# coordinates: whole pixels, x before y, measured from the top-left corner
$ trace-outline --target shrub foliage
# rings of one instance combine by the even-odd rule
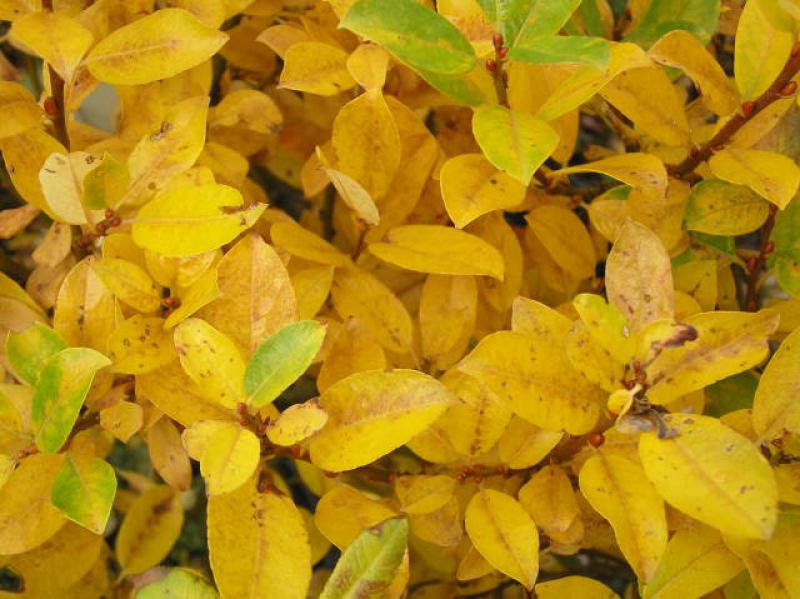
[[[0,280],[3,381],[0,385],[0,546],[3,592],[31,598],[448,598],[458,596],[683,599],[702,597],[789,599],[800,597],[800,279],[799,114],[797,102],[799,2],[782,0],[0,0],[4,34],[0,66],[0,148],[4,164],[0,223],[5,271]]]

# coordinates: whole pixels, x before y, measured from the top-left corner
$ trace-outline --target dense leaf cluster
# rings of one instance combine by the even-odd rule
[[[34,598],[232,599],[521,597],[601,599],[800,598],[800,158],[798,97],[800,1],[793,0],[0,0],[0,152],[3,160],[0,220],[4,273],[0,278],[0,595]]]

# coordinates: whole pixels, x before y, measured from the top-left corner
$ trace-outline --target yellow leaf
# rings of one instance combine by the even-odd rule
[[[44,113],[40,106],[35,102],[30,92],[21,84],[8,81],[0,81],[0,107],[5,117],[0,124],[0,139],[17,135],[31,128],[39,126]]]
[[[789,56],[793,43],[793,22],[788,18],[783,24],[774,18],[776,10],[780,10],[772,0],[754,0],[747,3],[740,16],[735,34],[736,38],[734,68],[735,80],[743,100],[752,100],[762,94],[773,82],[782,69]]]
[[[531,467],[542,461],[558,444],[565,435],[561,432],[557,432],[541,429],[516,416],[511,419],[503,435],[498,442],[498,453],[501,461],[513,469],[522,469]]]
[[[306,31],[300,27],[288,24],[278,24],[267,28],[258,35],[256,41],[263,43],[270,47],[279,57],[285,61],[286,52],[291,46],[300,42],[306,42],[310,41],[310,37]]]
[[[149,373],[136,375],[136,396],[146,399],[171,418],[185,427],[191,426],[196,421],[216,419],[224,420],[233,418],[233,412],[225,408],[214,399],[207,399],[203,392],[186,373],[177,360],[166,366]]]
[[[246,401],[243,384],[245,364],[238,349],[229,338],[203,320],[196,318],[190,318],[178,325],[174,331],[174,339],[182,367],[198,386],[198,390],[206,398],[228,408],[234,408],[238,403]]]
[[[717,306],[717,272],[718,268],[716,260],[708,259],[704,260],[693,260],[677,266],[673,270],[673,278],[676,291],[683,292],[692,297],[704,311],[713,311]]]
[[[321,158],[321,162],[325,165],[323,169],[346,205],[353,210],[356,216],[368,225],[378,225],[380,221],[380,217],[378,209],[368,191],[356,180],[342,172],[331,168],[327,168],[327,161]]]
[[[116,551],[117,559],[125,572],[131,574],[137,574],[158,564],[165,558],[178,538],[184,519],[183,509],[178,495],[167,485],[159,485],[151,488],[136,498],[126,514],[119,531],[116,541]]]
[[[336,155],[335,168],[359,182],[373,199],[379,200],[387,194],[399,168],[402,149],[400,136],[395,118],[382,95],[378,94],[362,94],[341,108],[333,122],[332,137],[332,145]]]
[[[480,294],[494,310],[503,313],[509,310],[514,299],[520,292],[523,284],[524,266],[522,247],[515,231],[505,220],[504,214],[498,212],[494,212],[483,217],[469,226],[469,232],[476,235],[496,248],[501,254],[504,264],[503,281],[499,282],[493,279],[487,278],[478,279]]]
[[[482,489],[474,495],[467,506],[465,516],[465,526],[470,539],[477,550],[492,566],[520,583],[528,589],[532,589],[538,575],[539,565],[538,551],[539,547],[538,533],[534,522],[517,501],[504,493],[489,489]]]
[[[121,323],[114,331],[108,341],[108,354],[112,361],[112,371],[129,374],[139,374],[152,371],[169,363],[177,357],[171,335],[164,328],[164,320],[157,317],[144,317],[140,315],[136,315]]]
[[[583,599],[619,599],[618,595],[608,587],[594,579],[580,576],[568,576],[560,578],[542,583],[536,585],[534,590],[538,599],[561,599],[573,597]]]
[[[356,82],[348,71],[346,66],[348,54],[339,47],[317,41],[300,40],[287,48],[283,57],[284,66],[280,76],[279,87],[324,96],[333,96],[354,87]]]
[[[770,440],[781,436],[787,432],[800,435],[800,406],[797,401],[798,393],[797,387],[800,382],[800,360],[798,356],[798,339],[800,339],[800,328],[786,337],[768,363],[759,381],[753,404],[753,426],[761,437]]]
[[[23,16],[14,22],[11,33],[12,40],[30,50],[51,66],[66,81],[71,81],[81,60],[94,41],[92,33],[77,21],[58,12],[35,12]]]
[[[58,221],[69,224],[84,224],[89,221],[88,212],[82,204],[83,188],[83,181],[86,175],[98,165],[94,157],[84,152],[76,152],[68,155],[64,155],[57,153],[51,154],[47,159],[39,172],[39,180],[49,213],[53,214]]]
[[[477,237],[468,233],[447,227],[435,225],[406,225],[387,231],[384,242],[370,243],[369,248],[370,252],[390,264],[414,271],[450,275],[486,275],[502,281],[504,268],[502,256],[494,247]]]
[[[648,480],[639,464],[623,456],[599,452],[587,460],[581,468],[579,477],[580,489],[593,508],[609,521],[613,528],[620,548],[638,576],[645,582],[651,579],[667,545],[667,527],[664,504],[655,487]]]
[[[188,491],[192,478],[191,467],[188,456],[182,445],[180,433],[169,418],[163,417],[150,426],[145,435],[151,463],[163,480],[174,489],[178,491]]]
[[[526,217],[533,233],[539,240],[555,262],[572,276],[578,279],[585,279],[594,275],[596,258],[593,243],[585,226],[573,212],[559,206],[550,205],[536,208],[529,213]]]
[[[445,354],[462,342],[465,348],[475,326],[478,297],[477,286],[473,277],[463,276],[429,275],[422,288],[419,311],[420,333],[422,350],[424,357],[431,358]]]
[[[475,349],[459,363],[458,369],[486,384],[497,395],[508,400],[515,413],[536,426],[553,431],[565,430],[576,435],[583,434],[592,429],[600,414],[600,408],[605,398],[605,393],[572,368],[563,349],[555,348],[544,339],[508,331],[499,331],[484,337]]]
[[[323,392],[336,382],[352,374],[369,370],[381,370],[387,367],[386,357],[383,349],[366,326],[355,317],[349,317],[339,331],[320,369],[316,382],[318,391]]]
[[[231,492],[236,490],[251,478],[259,462],[261,445],[259,439],[250,431],[234,423],[227,423],[214,431],[208,439],[200,460],[201,472],[206,482],[208,494],[212,496]]]
[[[402,354],[408,353],[411,347],[413,331],[411,319],[405,307],[392,291],[372,275],[358,268],[350,268],[337,270],[331,292],[335,309],[343,319],[355,317],[367,327],[378,342],[389,351]]]
[[[16,190],[22,198],[32,205],[46,211],[50,209],[41,187],[39,176],[41,169],[48,157],[54,153],[66,154],[67,150],[54,138],[38,127],[26,131],[22,134],[0,139],[0,144],[6,169]]]
[[[337,266],[347,266],[352,264],[349,257],[342,253],[334,246],[316,235],[293,222],[277,222],[270,228],[270,236],[274,244],[293,255],[315,263]]]
[[[689,392],[701,389],[717,381],[757,365],[768,355],[768,337],[777,327],[779,316],[767,310],[758,313],[736,312],[707,312],[694,315],[685,319],[684,324],[693,328],[696,333],[696,339],[687,341],[675,347],[667,347],[656,356],[646,368],[647,380],[650,386],[646,396],[654,403],[666,403]]]
[[[127,443],[130,438],[140,430],[143,424],[143,411],[140,405],[136,403],[125,401],[119,401],[119,402],[100,411],[100,423],[101,427],[109,432],[122,442]]]
[[[248,131],[265,134],[277,133],[280,129],[283,119],[279,108],[270,96],[260,91],[249,89],[240,89],[229,92],[214,108],[209,116],[209,126],[213,128],[226,127],[237,127]]]
[[[636,339],[632,333],[622,313],[614,306],[605,302],[600,296],[593,294],[579,294],[573,300],[573,304],[583,323],[592,337],[596,341],[620,363],[627,364],[632,358],[636,350]]]
[[[265,205],[254,205],[248,208],[241,208],[243,200],[240,191],[217,183],[164,192],[140,209],[132,230],[134,241],[138,246],[172,257],[188,256],[215,249],[231,241],[255,223],[264,211]]]
[[[291,282],[297,302],[297,317],[302,320],[314,318],[323,306],[329,295],[333,280],[334,270],[333,266],[311,266],[292,273]]]
[[[180,306],[169,314],[164,324],[164,329],[169,329],[217,299],[220,295],[220,290],[218,286],[218,273],[216,268],[212,268],[201,275],[190,287],[183,289],[179,292]]]
[[[662,161],[654,155],[634,152],[612,156],[598,161],[565,168],[554,172],[552,176],[591,172],[600,173],[616,179],[624,183],[640,190],[649,198],[663,197],[666,192],[668,181],[666,169]]]
[[[383,48],[378,45],[370,43],[361,43],[347,59],[346,67],[350,74],[360,86],[371,92],[381,89],[385,82],[390,56]]]
[[[728,115],[738,109],[737,93],[724,71],[716,59],[695,36],[686,30],[676,29],[661,37],[648,51],[648,55],[660,64],[681,69],[691,78],[699,89],[705,104],[710,110],[720,116]],[[737,39],[737,51],[739,40]]]
[[[714,175],[725,181],[746,186],[782,209],[794,198],[800,186],[800,169],[794,161],[785,155],[769,151],[748,149],[728,148],[714,154],[709,161],[709,165]]]
[[[766,541],[750,541],[734,536],[725,536],[725,543],[744,560],[755,590],[763,599],[792,599],[800,594],[800,542],[800,520],[796,512],[786,511],[781,514],[772,538]]]
[[[454,399],[443,385],[431,377],[416,371],[406,370],[389,371],[369,371],[355,374],[334,384],[320,396],[320,405],[329,415],[328,424],[311,440],[310,451],[312,462],[321,468],[333,471],[349,470],[369,463],[400,447],[438,418]]]
[[[576,495],[571,482],[565,471],[559,466],[549,465],[544,467],[533,475],[529,481],[518,491],[519,502],[542,530],[549,534],[567,531],[579,515],[580,511]]]
[[[58,293],[53,321],[54,329],[72,346],[93,348],[104,353],[107,349],[110,335],[122,319],[118,312],[118,307],[114,296],[95,271],[96,259],[90,256],[75,265],[65,278]]]
[[[121,302],[143,313],[150,313],[158,309],[161,304],[160,288],[156,285],[147,273],[134,263],[119,259],[104,259],[94,265],[94,270],[103,282]]]
[[[659,66],[630,69],[621,73],[598,92],[600,96],[611,104],[633,122],[636,128],[645,134],[664,144],[672,146],[686,146],[690,144],[689,126],[684,107],[684,101],[663,68]]]
[[[342,484],[335,487],[323,495],[317,504],[314,516],[315,523],[320,532],[342,551],[351,544],[362,531],[396,515],[396,512],[385,504],[370,498],[347,484]]]
[[[18,554],[32,550],[51,538],[66,522],[65,517],[50,503],[51,487],[63,461],[63,454],[35,454],[24,459],[12,473],[0,490],[0,554],[7,555]]]
[[[717,420],[708,416],[668,415],[663,418],[666,426],[674,429],[674,437],[661,440],[655,432],[642,434],[639,443],[639,453],[646,473],[662,497],[673,506],[690,516],[727,534],[754,539],[768,539],[772,533],[777,519],[777,488],[773,473],[768,463],[755,445]]]
[[[269,337],[285,325],[297,320],[296,302],[288,273],[278,254],[256,234],[251,233],[245,236],[233,246],[217,264],[217,284],[221,295],[202,308],[198,315],[232,339],[247,356]]]
[[[646,227],[629,219],[623,227],[608,257],[606,265],[606,286],[609,302],[622,312],[634,332],[640,331],[644,326],[653,321],[672,318],[674,307],[674,294],[670,259],[659,238]]]
[[[700,183],[694,186],[688,200],[685,218],[687,229],[714,235],[742,235],[756,230],[763,224],[769,213],[769,204],[763,199],[748,188],[712,179]]]
[[[439,175],[442,195],[448,214],[457,228],[462,228],[482,215],[495,210],[505,210],[521,204],[525,197],[525,187],[508,174],[498,170],[480,154],[464,154],[449,159],[442,166]]]
[[[188,170],[195,162],[204,147],[206,136],[206,120],[208,109],[209,98],[205,96],[197,96],[180,101],[165,113],[159,125],[153,130],[145,134],[136,145],[128,158],[127,164],[130,176],[130,186],[118,205],[132,204],[139,205],[152,197],[157,190],[165,188],[171,178]]]
[[[283,446],[291,446],[306,440],[324,427],[328,419],[328,415],[315,400],[310,400],[304,403],[291,405],[279,415],[277,419],[271,421],[267,431],[267,436],[272,443]]]
[[[456,490],[456,480],[450,476],[442,475],[427,476],[420,475],[418,476],[400,476],[395,482],[394,489],[401,503],[402,511],[407,514],[427,514],[439,510],[453,497]]]
[[[713,529],[696,523],[689,528],[678,530],[670,540],[666,550],[651,580],[644,590],[644,599],[679,599],[703,596],[726,583],[743,569],[742,561],[728,549],[719,533]]]
[[[305,597],[311,577],[311,551],[303,517],[290,498],[273,489],[262,492],[257,491],[257,476],[230,493],[211,496],[208,503],[208,542],[211,566],[216,584],[222,597],[277,597],[298,598]]]
[[[85,63],[93,76],[101,81],[118,85],[135,85],[168,78],[203,63],[220,49],[229,37],[205,25],[189,12],[180,8],[163,8],[118,29],[97,44],[87,57]]]

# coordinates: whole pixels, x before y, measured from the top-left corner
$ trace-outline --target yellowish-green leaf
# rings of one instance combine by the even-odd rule
[[[283,56],[284,66],[280,76],[279,87],[324,96],[332,96],[352,88],[356,83],[348,71],[346,66],[348,54],[338,47],[317,41],[301,41],[291,45]]]
[[[404,444],[438,418],[454,399],[443,385],[431,377],[417,371],[405,370],[369,371],[355,374],[334,384],[320,396],[320,405],[329,415],[328,423],[311,441],[310,450],[312,462],[324,470],[336,471],[350,470],[369,463],[385,455]]]
[[[117,205],[126,193],[130,183],[130,174],[125,163],[117,161],[110,153],[106,153],[97,166],[87,173],[83,180],[83,191],[82,202],[88,209],[101,209]]]
[[[225,407],[232,408],[245,399],[243,384],[245,365],[239,350],[229,338],[203,320],[196,318],[189,318],[175,328],[173,336],[182,367],[198,386],[198,391],[210,400],[216,402]]]
[[[644,326],[653,321],[672,318],[674,309],[674,293],[670,258],[659,238],[649,228],[629,219],[623,227],[608,257],[606,265],[606,286],[609,302],[613,305],[624,315],[634,332],[640,331]]]
[[[692,527],[678,530],[672,537],[653,577],[644,590],[644,599],[680,599],[703,596],[726,583],[740,572],[744,567],[742,561],[727,547],[718,531],[696,522]]]
[[[136,592],[135,599],[162,599],[176,597],[183,599],[218,599],[219,595],[216,591],[200,574],[188,569],[178,568],[167,569],[163,578],[155,582],[151,582],[142,587]]]
[[[102,535],[106,528],[117,486],[116,475],[112,466],[101,458],[68,452],[60,469],[53,482],[51,501],[66,517],[96,534]]]
[[[383,242],[369,244],[369,251],[388,263],[410,270],[435,274],[456,275],[487,275],[499,280],[503,279],[504,266],[502,257],[496,248],[474,235],[451,228],[437,225],[406,225],[389,230],[386,234]]]
[[[640,465],[632,460],[620,455],[599,452],[586,461],[580,471],[579,480],[581,491],[594,509],[610,522],[621,550],[640,578],[644,581],[650,580],[655,572],[657,565],[667,546],[667,527],[664,502],[646,476]]]
[[[137,497],[129,508],[121,525],[116,541],[116,554],[118,562],[126,573],[137,574],[158,564],[165,558],[178,538],[184,521],[183,507],[179,497],[168,485],[158,485],[150,488]]]
[[[525,187],[512,177],[497,169],[480,154],[465,154],[448,159],[442,166],[439,174],[442,195],[448,214],[457,228],[462,228],[482,215],[495,210],[504,210],[519,205],[525,198]]]
[[[800,347],[797,343],[800,339],[800,329],[797,329],[786,338],[768,363],[759,381],[753,404],[753,427],[763,439],[774,439],[786,433],[800,434],[800,403],[797,399],[800,394]]]
[[[759,96],[771,85],[782,69],[789,56],[793,43],[793,31],[794,25],[791,19],[780,20],[774,18],[780,10],[772,0],[754,0],[746,3],[738,22],[735,40],[734,73],[737,86],[744,100],[751,100]]]
[[[141,247],[172,257],[190,256],[218,248],[231,241],[255,223],[267,207],[261,203],[246,208],[242,208],[243,199],[240,192],[234,188],[218,184],[208,184],[163,192],[141,209],[133,225],[132,232],[135,243]]]
[[[5,354],[17,377],[31,385],[35,386],[42,370],[46,363],[53,355],[66,348],[67,344],[57,332],[43,324],[38,322],[20,333],[9,332],[5,345]]]
[[[66,81],[71,80],[84,55],[94,41],[92,33],[77,21],[59,12],[42,11],[28,14],[14,21],[11,33],[12,39],[43,59]]]
[[[670,439],[661,439],[654,431],[640,436],[639,452],[645,472],[663,498],[673,506],[690,516],[718,529],[726,534],[753,539],[768,539],[773,532],[777,518],[777,487],[771,468],[756,446],[747,439],[711,417],[690,415],[666,415],[664,421],[674,432]]]
[[[505,107],[484,105],[475,110],[472,125],[475,138],[487,159],[496,167],[526,186],[530,183],[531,177],[557,147],[559,137],[555,130],[544,121],[527,113],[511,110]]]
[[[532,519],[517,501],[504,493],[490,489],[482,489],[473,496],[466,509],[465,518],[465,526],[470,539],[477,550],[492,566],[520,583],[528,589],[532,588],[538,575],[539,565],[538,551],[539,547],[538,532]]]
[[[244,377],[244,387],[251,405],[258,408],[272,402],[298,378],[303,374],[319,351],[325,336],[325,326],[314,320],[307,320],[284,326],[257,348],[247,367]]]
[[[271,489],[262,493],[257,490],[257,476],[230,493],[211,496],[208,503],[208,542],[211,566],[216,584],[223,597],[305,597],[311,576],[311,552],[305,525],[301,514],[290,497]]]
[[[320,595],[320,599],[377,599],[386,596],[407,551],[408,523],[404,518],[392,518],[368,530],[363,531],[341,556]]]
[[[714,175],[725,181],[746,186],[783,210],[794,197],[800,186],[800,167],[790,158],[777,152],[749,149],[729,148],[714,154],[709,161],[709,165]]]
[[[769,335],[777,328],[779,317],[768,309],[758,313],[717,311],[697,314],[684,319],[684,324],[693,328],[696,333],[696,339],[683,342],[664,348],[646,368],[649,385],[648,398],[655,403],[664,403],[695,390],[701,389],[722,379],[755,366],[767,357],[769,349],[768,344]]]
[[[67,348],[53,355],[45,364],[41,371],[33,396],[31,410],[31,422],[35,435],[36,446],[45,453],[53,453],[58,451],[69,437],[81,407],[98,370],[110,364],[110,360],[98,352],[87,348]]]
[[[188,11],[178,8],[163,8],[118,29],[95,46],[86,59],[86,65],[93,76],[101,81],[119,85],[137,85],[168,78],[203,63],[220,49],[228,39],[228,35],[206,26]]]
[[[713,235],[742,235],[756,230],[763,224],[769,213],[769,203],[747,187],[716,180],[707,180],[699,183],[693,187],[686,206],[685,223],[687,229]]]

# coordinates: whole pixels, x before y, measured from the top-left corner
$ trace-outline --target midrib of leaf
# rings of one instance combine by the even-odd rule
[[[400,245],[394,242],[390,241],[385,244],[421,258],[429,259],[433,257],[438,260],[445,260],[450,263],[469,269],[473,269],[474,265],[472,262],[454,259],[452,252],[445,255],[427,253],[416,249],[407,245]],[[481,268],[482,273],[475,273],[479,275],[482,274],[486,276],[490,276],[494,277],[494,275],[489,273],[487,269]],[[483,242],[489,245],[488,242]]]
[[[175,51],[175,45],[183,42],[178,38],[174,38],[166,41],[130,49],[103,54],[97,57],[88,57],[83,64],[87,65],[95,63],[100,63],[104,61],[113,61],[120,58],[136,58],[138,55],[161,50],[170,50]]]
[[[519,569],[519,572],[524,576],[528,576],[527,568],[523,564],[523,562],[515,548],[510,544],[504,531],[499,524],[493,512],[489,507],[489,504],[484,495],[481,499],[494,528],[497,532],[500,539],[504,547],[513,558]]]

